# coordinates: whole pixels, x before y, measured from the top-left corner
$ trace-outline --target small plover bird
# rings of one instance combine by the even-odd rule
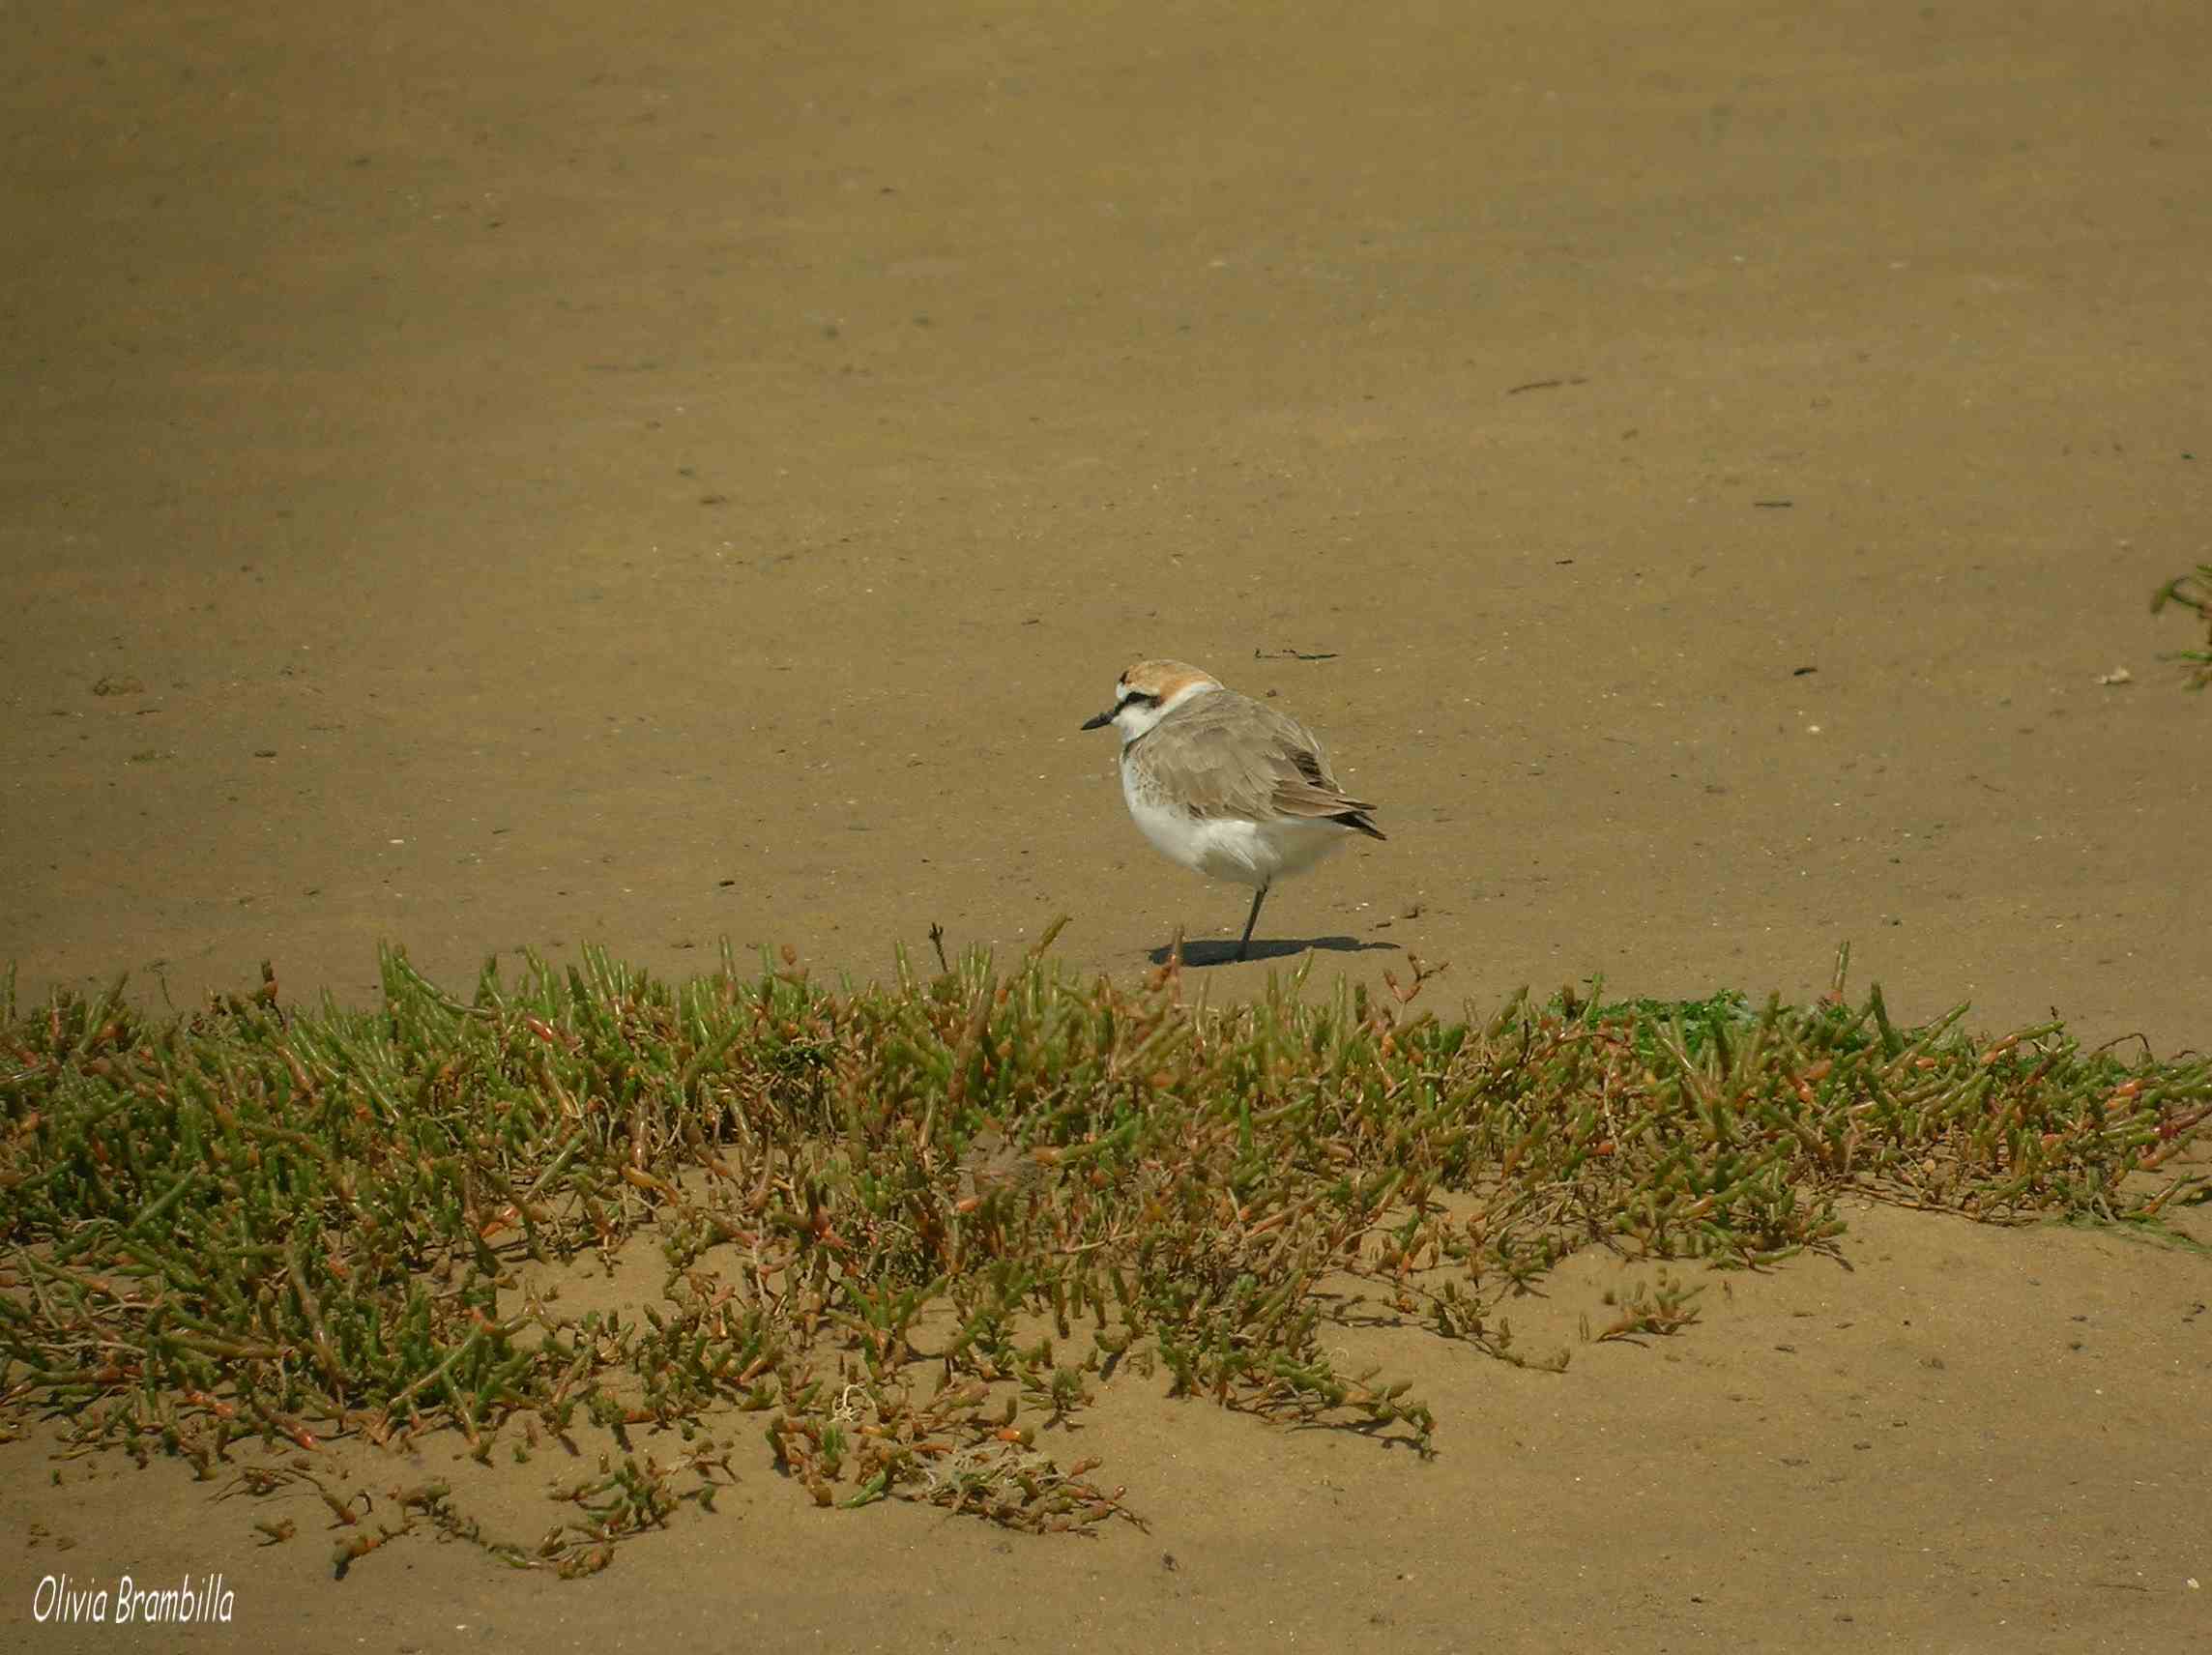
[[[1199,668],[1175,660],[1146,660],[1120,675],[1113,707],[1084,723],[1086,731],[1113,725],[1121,733],[1121,771],[1125,801],[1139,828],[1162,854],[1203,874],[1257,887],[1236,958],[1244,959],[1262,904],[1273,882],[1303,870],[1354,832],[1384,840],[1368,816],[1374,806],[1348,796],[1332,777],[1319,739],[1294,718],[1230,689]]]

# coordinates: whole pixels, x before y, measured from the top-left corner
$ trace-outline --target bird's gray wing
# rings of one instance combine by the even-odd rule
[[[1345,794],[1330,775],[1322,744],[1310,731],[1281,712],[1229,690],[1215,690],[1179,707],[1145,740],[1153,747],[1146,758],[1163,793],[1182,799],[1199,817],[1266,820],[1277,816],[1326,819],[1372,808]]]
[[[1278,766],[1272,799],[1278,813],[1293,817],[1334,818],[1374,808],[1371,804],[1350,798],[1328,772],[1324,754],[1310,734],[1302,732],[1306,745],[1284,749]]]

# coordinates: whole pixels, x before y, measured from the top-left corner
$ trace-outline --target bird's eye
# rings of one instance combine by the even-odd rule
[[[1129,690],[1124,692],[1117,707],[1117,711],[1129,707],[1148,707],[1156,706],[1160,700],[1159,695],[1136,690]]]

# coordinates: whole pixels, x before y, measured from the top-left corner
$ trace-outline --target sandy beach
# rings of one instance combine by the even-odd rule
[[[14,15],[0,103],[0,566],[15,614],[0,662],[0,949],[24,1000],[128,973],[141,1003],[186,1007],[274,964],[287,998],[371,999],[380,939],[464,993],[486,957],[599,944],[669,976],[787,943],[822,973],[888,976],[897,945],[1027,947],[1059,914],[1072,968],[1135,979],[1173,934],[1234,943],[1248,898],[1159,859],[1126,819],[1109,735],[1079,732],[1132,659],[1172,654],[1297,711],[1386,831],[1268,897],[1255,961],[1192,973],[1229,1001],[1315,953],[1317,982],[1448,960],[1435,992],[1485,1011],[1522,984],[1665,997],[1824,990],[1840,944],[1902,1017],[2042,1022],[2173,1053],[2212,1033],[2211,706],[2159,657],[2197,640],[2150,592],[2212,553],[2210,16],[2192,4],[1333,6],[645,5],[252,10],[101,3]],[[818,1512],[757,1455],[725,1500],[562,1585],[414,1537],[333,1582],[320,1531],[273,1547],[181,1466],[0,1450],[0,1622],[17,1648],[1115,1649],[2173,1651],[2212,1638],[2203,1471],[2212,1437],[2212,1263],[2101,1231],[1998,1228],[1869,1205],[1836,1260],[1712,1279],[1699,1325],[1652,1347],[1583,1346],[1556,1377],[1394,1339],[1441,1421],[1433,1463],[1339,1432],[1284,1430],[1121,1379],[1083,1425],[1152,1527],[1040,1541],[908,1506]],[[42,1579],[225,1578],[232,1622],[147,1632],[36,1618]],[[1515,1325],[1558,1344],[1622,1266],[1585,1256]],[[485,1506],[536,1521],[543,1466],[466,1470]],[[337,1447],[364,1488],[412,1474]]]

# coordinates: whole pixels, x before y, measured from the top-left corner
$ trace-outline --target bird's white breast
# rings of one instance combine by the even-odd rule
[[[1351,832],[1329,820],[1276,818],[1264,822],[1235,817],[1200,818],[1148,785],[1137,764],[1124,752],[1121,768],[1124,798],[1132,818],[1152,845],[1171,859],[1210,877],[1260,887],[1310,866]]]

